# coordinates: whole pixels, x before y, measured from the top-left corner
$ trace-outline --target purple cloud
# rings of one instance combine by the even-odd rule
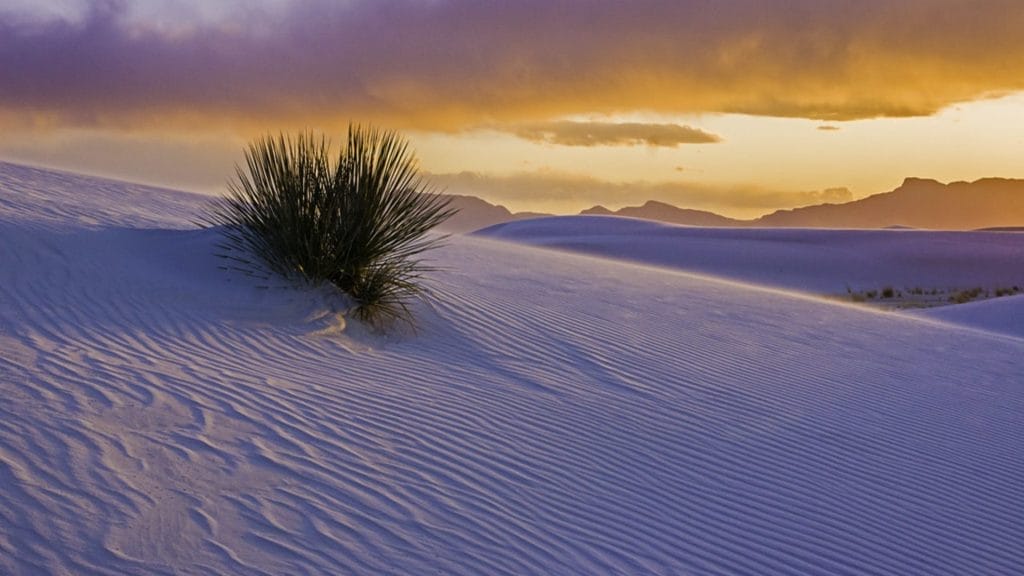
[[[819,0],[591,0],[522,0],[515,2],[468,0],[298,0],[276,10],[240,10],[236,18],[197,23],[171,30],[129,18],[125,1],[93,0],[82,19],[37,21],[0,14],[0,119],[73,125],[244,124],[329,123],[359,118],[405,127],[456,130],[485,123],[546,121],[573,114],[649,110],[667,113],[730,112],[836,120],[871,117],[929,114],[951,103],[1024,89],[1024,33],[1024,14],[1017,0],[966,0],[823,2]]]

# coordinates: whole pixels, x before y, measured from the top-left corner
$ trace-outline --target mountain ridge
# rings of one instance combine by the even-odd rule
[[[583,210],[578,214],[630,217],[682,225],[706,227],[861,228],[915,228],[945,230],[1014,229],[1024,227],[1024,179],[992,177],[946,183],[931,178],[907,177],[898,188],[843,203],[824,203],[788,209],[781,209],[750,220],[731,218],[709,211],[680,207],[658,200],[648,200],[639,206],[627,206],[614,211],[600,204]],[[466,213],[455,217],[450,229],[463,232],[509,221],[551,215],[531,212],[513,213],[503,206],[491,204],[475,196],[452,195],[453,205]]]
[[[945,184],[933,179],[908,177],[894,190],[875,194],[843,204],[821,204],[786,210],[779,210],[751,221],[754,226],[789,227],[879,228],[894,226],[934,229],[970,229],[1020,226],[1024,221],[1024,180],[988,177],[969,182],[957,181]]]

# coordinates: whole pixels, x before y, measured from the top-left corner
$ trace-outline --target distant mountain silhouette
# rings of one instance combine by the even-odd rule
[[[746,222],[722,216],[711,212],[698,210],[681,208],[662,202],[651,200],[640,206],[625,207],[616,211],[611,211],[602,206],[595,206],[580,213],[586,215],[612,215],[632,217],[684,225],[713,227],[720,226],[741,226]]]
[[[1000,227],[1016,227],[1024,225],[1024,179],[985,178],[971,183],[959,182],[944,184],[931,179],[907,178],[898,189],[842,204],[825,204],[787,210],[780,210],[752,221],[753,226],[779,227],[880,228],[894,226],[934,229],[970,229]]]
[[[513,213],[503,206],[491,204],[475,196],[455,195],[445,195],[450,201],[449,205],[459,211],[439,227],[442,231],[450,233],[460,233],[472,231],[499,223],[548,215],[529,212]]]
[[[586,215],[611,215],[631,217],[684,225],[711,227],[726,226],[836,228],[909,228],[971,230],[977,229],[1024,230],[1024,179],[985,178],[972,182],[956,182],[945,184],[929,179],[907,178],[899,188],[842,204],[823,204],[777,211],[753,220],[737,220],[706,211],[681,208],[662,202],[651,200],[640,206],[626,207],[613,211],[599,205],[582,211]],[[443,226],[448,232],[466,232],[503,222],[548,215],[536,213],[512,213],[502,206],[496,206],[474,196],[450,195],[452,205],[461,211]]]
[[[639,207],[627,207],[614,212],[598,205],[580,213],[627,216],[694,226],[730,226],[836,228],[878,228],[971,229],[994,228],[1005,230],[1020,229],[1024,224],[1024,179],[987,178],[972,182],[957,182],[945,184],[930,179],[908,178],[896,190],[841,204],[822,204],[787,210],[780,210],[753,220],[736,220],[705,211],[683,209],[653,200]]]

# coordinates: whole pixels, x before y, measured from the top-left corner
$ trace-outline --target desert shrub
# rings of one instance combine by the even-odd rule
[[[348,294],[355,303],[354,316],[378,327],[398,319],[411,321],[407,300],[427,294],[421,276],[430,269],[419,257],[444,239],[427,233],[454,213],[446,199],[429,189],[416,171],[416,161],[405,140],[393,132],[350,125],[345,146],[333,157],[329,142],[311,133],[258,138],[246,148],[244,166],[236,166],[236,179],[229,183],[227,196],[214,201],[206,222],[225,227],[225,255],[253,271],[262,263],[271,271],[292,277],[297,276],[316,284],[328,282]]]
[[[960,304],[969,302],[981,296],[984,291],[982,287],[976,287],[974,288],[962,290],[955,293],[949,297],[949,301],[953,303]]]
[[[894,288],[890,286],[882,287],[881,294],[881,298],[888,299],[896,297],[896,292]]]
[[[1020,288],[1017,286],[1010,287],[1000,287],[995,289],[994,293],[996,297],[1000,297],[1018,294],[1020,292]]]

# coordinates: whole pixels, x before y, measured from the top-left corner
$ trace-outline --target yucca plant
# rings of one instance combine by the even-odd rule
[[[454,213],[445,198],[431,190],[417,173],[416,161],[406,141],[395,132],[350,125],[346,144],[333,162],[330,142],[311,133],[258,138],[245,149],[245,166],[236,166],[236,178],[229,183],[227,195],[214,201],[206,223],[225,227],[224,255],[254,271],[260,263],[273,272],[302,278],[315,284],[329,282],[349,295],[355,303],[354,316],[379,327],[397,320],[411,321],[408,300],[427,294],[421,276],[430,269],[419,257],[444,238],[427,233]]]

